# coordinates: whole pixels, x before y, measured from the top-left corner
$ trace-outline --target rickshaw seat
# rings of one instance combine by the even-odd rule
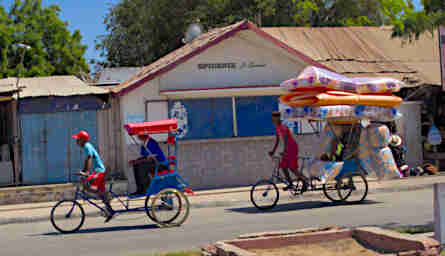
[[[157,176],[160,176],[168,174],[174,173],[174,170],[166,170],[162,171],[159,171],[157,174]]]

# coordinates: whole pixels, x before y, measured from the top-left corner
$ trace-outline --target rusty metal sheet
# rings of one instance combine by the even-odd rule
[[[50,76],[48,77],[40,77],[24,78],[20,78],[19,82],[19,86],[23,87],[19,94],[20,98],[36,97],[55,96],[64,96],[85,95],[89,95],[108,94],[110,91],[94,86],[90,86],[85,83],[81,80],[74,76]],[[16,81],[16,78],[8,78],[4,79],[0,79],[0,85],[6,85],[11,83],[11,81]]]

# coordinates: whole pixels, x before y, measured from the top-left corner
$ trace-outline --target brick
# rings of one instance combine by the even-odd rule
[[[216,255],[219,256],[256,256],[256,254],[240,248],[223,242],[219,242],[215,244],[216,248]]]
[[[339,240],[352,237],[352,230],[331,230],[333,231],[315,232],[307,234],[301,234],[285,236],[270,237],[266,237],[251,239],[247,239],[235,240],[227,242],[226,243],[233,245],[246,250],[250,248],[261,249],[279,248],[289,246],[301,244],[316,243]]]

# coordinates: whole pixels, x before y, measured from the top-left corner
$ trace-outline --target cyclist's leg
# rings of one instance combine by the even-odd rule
[[[284,189],[288,189],[293,187],[293,182],[290,176],[290,174],[288,168],[281,168],[282,171],[288,183],[287,187]]]

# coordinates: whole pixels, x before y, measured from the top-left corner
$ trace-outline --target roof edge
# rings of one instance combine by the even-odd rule
[[[157,71],[141,79],[136,81],[128,86],[122,89],[116,88],[111,89],[112,94],[118,97],[122,96],[126,94],[130,91],[141,86],[146,83],[152,80],[156,77],[169,71],[173,69],[177,66],[185,62],[191,58],[199,54],[209,48],[233,36],[238,32],[244,30],[252,30],[258,35],[270,41],[279,47],[285,50],[291,54],[301,59],[309,65],[315,66],[332,71],[335,71],[311,58],[299,51],[291,47],[284,42],[276,38],[263,30],[248,20],[244,20],[237,26],[228,31],[221,35],[213,41],[209,42],[202,46],[197,48],[188,54],[180,58],[176,61],[171,63]]]
[[[191,58],[199,54],[209,48],[233,36],[238,32],[242,30],[245,30],[249,28],[248,24],[250,23],[247,19],[231,30],[223,34],[214,40],[202,46],[197,48],[188,54],[182,57],[176,61],[167,65],[163,68],[154,73],[149,75],[122,89],[115,88],[111,89],[112,93],[119,97],[125,94],[134,89],[139,87],[147,82],[152,80],[156,77],[169,71],[173,69],[180,64],[184,63]]]

